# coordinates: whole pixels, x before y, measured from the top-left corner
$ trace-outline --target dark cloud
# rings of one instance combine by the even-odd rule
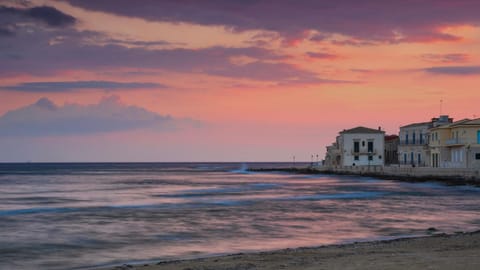
[[[425,72],[436,74],[453,75],[480,75],[480,66],[443,66],[439,67],[432,67],[424,69]]]
[[[38,76],[51,75],[61,71],[76,70],[94,70],[101,72],[122,68],[135,69],[142,69],[173,72],[203,74],[233,78],[244,78],[262,81],[273,81],[277,83],[301,84],[308,83],[328,83],[337,81],[319,77],[316,73],[304,70],[297,66],[285,62],[290,56],[282,55],[275,51],[254,46],[239,48],[215,47],[195,49],[175,48],[162,48],[163,45],[173,45],[164,41],[145,41],[128,39],[122,40],[112,38],[105,34],[91,31],[79,31],[72,27],[62,28],[47,28],[38,24],[22,24],[18,14],[33,16],[25,10],[37,10],[33,8],[25,9],[3,7],[3,13],[15,14],[18,16],[5,21],[10,25],[15,25],[15,36],[11,38],[4,38],[0,44],[0,77],[14,76],[20,74],[29,74]],[[43,91],[48,88],[52,91],[66,91],[83,88],[102,88],[113,89],[143,87],[157,87],[153,85],[114,85],[108,83],[92,85],[92,82],[84,83],[48,82],[50,83],[29,83],[8,87],[12,90],[23,91]],[[236,60],[248,58],[248,63],[242,63]],[[49,13],[41,9],[38,16]],[[62,20],[55,22],[52,18],[50,24],[59,24]],[[265,35],[273,39],[276,35]]]
[[[4,17],[8,17],[11,22],[13,17],[17,23],[23,20],[27,20],[40,21],[52,27],[64,27],[73,25],[77,20],[73,17],[60,11],[55,8],[47,6],[34,7],[30,8],[20,8],[12,7],[0,6],[0,16]],[[5,21],[5,19],[1,19],[0,23]]]
[[[128,130],[145,129],[159,132],[171,130],[186,126],[201,125],[200,122],[188,119],[177,119],[167,115],[161,115],[136,106],[129,106],[124,104],[115,96],[110,96],[102,99],[98,104],[87,105],[71,104],[66,104],[62,106],[57,105],[47,98],[41,98],[36,103],[14,110],[8,112],[0,117],[0,136],[42,136],[55,135],[53,136],[88,134],[103,132],[128,131]]]
[[[330,39],[330,35],[324,34],[316,34],[311,37],[310,38],[311,41],[319,41],[319,42],[327,40],[329,37]]]
[[[312,52],[306,52],[307,56],[311,58],[322,59],[333,59],[337,58],[337,56],[333,54],[326,53]]]
[[[333,39],[335,40],[331,40],[331,43],[335,45],[346,46],[353,46],[358,47],[367,46],[371,46],[376,44],[375,42],[362,40],[351,39],[339,40]]]
[[[134,82],[124,82],[102,81],[65,81],[61,82],[32,82],[22,83],[15,85],[0,87],[1,88],[9,90],[31,92],[60,92],[71,91],[81,89],[102,89],[106,90],[129,89],[155,89],[166,88],[166,86],[161,84],[154,83]]]
[[[14,39],[6,39],[0,46],[0,73],[4,76],[26,73],[37,75],[48,75],[59,71],[70,70],[92,70],[103,71],[113,68],[134,68],[164,70],[185,73],[192,73],[213,75],[234,78],[248,78],[254,80],[297,83],[311,82],[324,83],[329,81],[318,77],[315,73],[301,69],[291,64],[281,63],[290,56],[278,55],[275,51],[255,47],[237,48],[214,47],[199,49],[151,49],[140,47],[128,47],[117,44],[103,44],[107,39],[101,37],[102,45],[85,42],[98,39],[99,34],[90,32],[77,32],[71,29],[67,29],[56,31],[37,31],[32,34],[26,29],[20,29]],[[248,64],[240,64],[235,61],[235,57],[247,57],[254,61]]]
[[[100,42],[107,44],[114,44],[122,46],[122,45],[127,46],[141,47],[162,46],[171,45],[175,45],[179,46],[180,45],[187,45],[184,43],[172,43],[165,41],[142,41],[127,39],[124,40],[120,39],[107,38],[102,40],[102,37],[98,37]]]
[[[285,39],[297,39],[304,36],[305,31],[315,30],[323,34],[337,33],[349,36],[358,41],[366,40],[378,42],[428,42],[436,40],[452,41],[459,37],[440,32],[442,27],[450,25],[480,24],[478,13],[480,9],[480,2],[472,0],[459,0],[389,1],[370,0],[366,1],[350,0],[327,1],[293,0],[262,0],[240,1],[206,0],[201,2],[194,0],[166,0],[162,1],[150,0],[144,0],[141,5],[128,0],[100,0],[94,1],[66,0],[75,5],[88,9],[101,11],[126,16],[137,17],[153,21],[186,22],[207,25],[225,25],[234,31],[239,31],[255,29],[263,29],[279,32]],[[313,39],[321,39],[326,36],[318,36]]]
[[[35,7],[25,10],[26,15],[32,18],[43,21],[49,25],[52,26],[58,27],[71,25],[75,23],[75,18],[60,11],[52,7],[44,6],[39,7]]]
[[[424,54],[420,56],[422,59],[430,62],[451,63],[460,63],[467,62],[469,58],[469,55],[461,53],[453,53],[451,54]]]

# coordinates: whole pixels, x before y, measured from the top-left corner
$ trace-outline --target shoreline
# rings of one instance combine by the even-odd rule
[[[319,169],[307,167],[303,168],[292,167],[290,168],[259,168],[249,169],[249,171],[256,172],[283,172],[299,174],[313,174],[336,175],[340,175],[359,176],[377,178],[375,179],[390,180],[413,183],[432,182],[437,182],[452,186],[457,186],[468,185],[480,187],[480,181],[477,179],[471,179],[455,175],[424,175],[426,176],[393,174],[381,172],[367,171],[353,171],[343,170],[323,169]]]
[[[354,240],[341,243],[307,247],[299,247],[268,251],[255,251],[242,253],[224,254],[215,254],[192,258],[139,263],[138,261],[121,265],[98,266],[86,269],[109,270],[124,270],[128,269],[147,270],[255,270],[259,269],[272,270],[282,269],[293,270],[344,269],[411,269],[415,270],[426,269],[480,269],[480,229],[469,232],[442,233],[434,228],[429,228],[424,235],[380,237],[376,239]],[[324,170],[308,167],[291,167],[289,168],[256,168],[247,170],[254,172],[280,172],[300,174],[346,175],[371,177],[381,179],[415,183],[426,182],[436,182],[452,186],[467,185],[480,186],[480,181],[446,177],[426,177],[396,176],[367,172],[357,173],[341,171]]]
[[[439,233],[425,236],[404,237],[387,240],[368,241],[310,247],[289,248],[280,250],[248,253],[241,253],[184,260],[163,261],[136,265],[125,264],[118,266],[95,268],[90,269],[117,270],[129,269],[146,270],[252,270],[263,269],[267,270],[282,269],[294,270],[333,269],[480,269],[480,230],[470,232],[464,232],[452,234]]]

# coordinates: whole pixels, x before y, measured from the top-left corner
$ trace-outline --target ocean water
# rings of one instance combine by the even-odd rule
[[[201,257],[223,254],[269,250],[421,235],[428,235],[427,228],[434,227],[440,232],[472,231],[480,229],[480,189],[468,186],[451,187],[436,183],[409,183],[361,177],[325,175],[306,175],[279,173],[248,173],[247,167],[288,166],[292,164],[192,163],[130,163],[42,164],[0,164],[0,269],[79,269],[127,263],[147,263],[165,260]]]

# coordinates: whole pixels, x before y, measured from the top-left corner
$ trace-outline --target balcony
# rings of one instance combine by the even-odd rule
[[[453,139],[449,139],[445,141],[445,145],[449,146],[462,145],[467,144],[467,141],[463,139],[459,138],[451,138]]]
[[[359,152],[355,152],[352,148],[351,153],[353,155],[372,155],[372,156],[377,154],[377,150],[375,148],[373,151],[369,152],[366,150],[360,150]]]
[[[400,140],[399,145],[405,146],[406,145],[417,146],[421,146],[428,145],[428,142],[426,140],[422,140],[421,142],[418,140],[415,141],[415,143],[411,140],[408,141],[404,140]]]

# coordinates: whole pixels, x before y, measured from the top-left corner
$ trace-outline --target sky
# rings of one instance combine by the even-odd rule
[[[367,1],[255,0],[233,1],[211,0],[146,0],[138,1],[116,0],[31,0],[0,0],[0,162],[80,162],[117,161],[123,162],[230,161],[287,161],[323,158],[326,146],[333,142],[339,131],[358,126],[383,129],[388,134],[397,134],[400,126],[428,120],[446,113],[455,119],[480,117],[480,0],[439,0]]]

